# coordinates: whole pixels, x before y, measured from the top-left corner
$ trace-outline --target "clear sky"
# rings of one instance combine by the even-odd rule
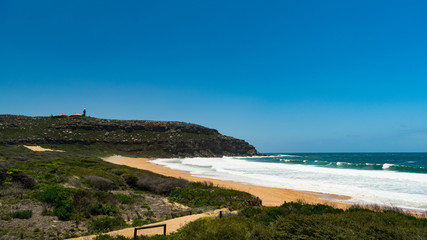
[[[22,1],[0,1],[0,114],[18,114],[34,116],[80,113],[85,107],[89,116],[116,119],[166,120],[190,122],[217,129],[224,134],[244,139],[263,152],[294,152],[427,151],[427,1],[351,1],[303,1],[209,1],[106,1]]]

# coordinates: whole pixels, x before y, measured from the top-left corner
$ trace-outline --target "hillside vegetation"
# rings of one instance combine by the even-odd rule
[[[223,189],[204,183],[192,183],[185,180],[162,176],[146,171],[109,163],[83,151],[49,152],[34,152],[20,145],[0,144],[0,239],[60,239],[110,231],[131,226],[137,226],[185,215],[203,212],[218,208],[227,207],[233,209],[239,209],[246,206],[260,206],[260,200],[247,193],[227,189]]]
[[[32,117],[12,115],[0,115],[0,144],[25,144],[48,145],[52,148],[68,150],[72,149],[85,150],[89,152],[107,155],[111,153],[126,153],[126,155],[133,155],[151,157],[187,157],[202,156],[206,157],[223,156],[244,156],[261,155],[253,146],[242,140],[220,134],[217,130],[190,123],[162,121],[111,120],[88,117]]]

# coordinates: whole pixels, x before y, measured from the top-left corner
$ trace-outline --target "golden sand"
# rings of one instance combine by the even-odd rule
[[[44,151],[49,151],[60,152],[64,152],[66,151],[60,150],[56,150],[44,148],[40,146],[36,146],[22,145],[25,147],[33,151],[41,152]]]
[[[319,203],[341,208],[346,208],[351,205],[339,202],[337,200],[347,200],[351,197],[318,193],[297,191],[288,189],[265,187],[245,184],[245,183],[230,182],[221,180],[199,177],[193,176],[188,172],[170,169],[162,166],[151,163],[149,158],[133,158],[114,155],[114,156],[103,158],[104,160],[115,164],[124,165],[135,168],[147,170],[156,173],[166,176],[185,179],[189,181],[198,182],[210,182],[217,186],[247,192],[260,198],[264,206],[278,206],[284,203],[284,202],[297,201],[301,200],[307,203],[315,204]]]

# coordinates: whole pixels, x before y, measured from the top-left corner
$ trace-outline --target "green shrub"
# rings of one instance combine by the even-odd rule
[[[254,217],[253,216],[261,214],[263,210],[262,209],[261,207],[255,207],[249,206],[251,207],[246,207],[242,209],[239,213],[239,215],[250,218],[250,217]]]
[[[326,205],[320,204],[306,204],[302,203],[290,202],[288,203],[286,202],[280,206],[280,210],[282,215],[297,214],[295,213],[306,215],[318,214],[333,213],[342,213],[344,210]]]
[[[21,211],[17,211],[10,214],[11,217],[13,218],[26,219],[30,219],[32,216],[32,210],[23,210]]]
[[[13,169],[0,168],[0,184],[3,184],[4,182],[15,183],[20,183],[23,187],[27,189],[31,189],[35,186],[36,182],[35,178],[29,176],[26,172]]]
[[[53,210],[53,214],[59,218],[60,220],[67,221],[71,219],[73,215],[73,204],[72,206],[73,200],[71,199],[67,199],[60,202],[62,203]]]
[[[117,193],[119,194],[114,194],[114,195],[118,200],[120,203],[125,204],[130,204],[135,202],[135,197],[133,196],[131,196],[123,194]]]
[[[95,220],[91,222],[87,225],[88,230],[93,233],[98,233],[111,231],[121,228],[128,225],[126,223],[121,217],[113,217],[105,216],[105,217]]]
[[[114,183],[114,182],[108,179],[98,176],[85,176],[84,179],[85,180],[89,183],[89,185],[98,190],[102,191],[106,191],[110,190],[117,189],[117,187]]]
[[[129,187],[133,188],[137,188],[137,185],[138,177],[134,176],[136,175],[128,174],[124,174],[123,177],[126,183]]]
[[[69,199],[72,195],[73,194],[72,189],[68,188],[66,188],[59,186],[55,185],[53,186],[49,186],[47,187],[37,194],[36,193],[36,198],[41,201],[44,202],[52,204],[55,206],[61,205],[62,201]]]
[[[83,218],[88,218],[94,215],[107,215],[111,216],[119,213],[119,209],[116,207],[118,200],[114,194],[101,191],[91,191],[80,189],[74,192],[73,199],[73,207],[75,211],[75,216],[73,217],[77,220],[81,220]]]
[[[170,193],[169,200],[173,202],[176,202],[193,207],[211,206],[218,207],[228,207],[234,209],[239,209],[246,206],[257,206],[261,205],[261,201],[257,198],[253,196],[248,193],[235,190],[219,188],[200,183],[191,183],[188,187],[182,188],[177,188]]]
[[[125,238],[127,237],[121,236],[122,235],[112,237],[112,236],[104,234],[102,234],[94,238],[94,240],[130,240],[130,238]]]
[[[8,221],[12,219],[13,218],[26,219],[30,219],[32,216],[32,210],[23,210],[21,211],[16,211],[8,214],[1,217],[1,220],[4,220]]]
[[[260,225],[247,218],[233,217],[226,217],[221,219],[207,218],[202,218],[191,223],[190,223],[175,235],[176,239],[186,239],[199,240],[203,239],[216,240],[226,240],[257,239],[261,239],[266,240],[271,239],[270,235],[272,234],[267,231],[261,229],[265,227]]]
[[[105,204],[98,202],[98,203],[95,209],[92,210],[92,214],[95,215],[107,215],[111,216],[116,214],[120,212],[119,211],[116,207],[111,205]]]
[[[131,226],[134,227],[142,226],[146,224],[150,223],[150,221],[139,219],[133,219],[132,222]]]
[[[148,191],[153,192],[159,194],[168,194],[172,191],[177,188],[184,187],[188,185],[188,181],[187,181],[183,179],[179,179],[152,174],[148,174],[142,173],[144,174],[139,174],[138,179],[136,183],[136,188],[140,190]]]
[[[60,220],[70,220],[73,214],[73,201],[71,197],[73,193],[72,189],[66,188],[59,186],[50,186],[35,195],[37,199],[43,202],[49,203],[55,206],[53,213],[56,217],[57,215]]]

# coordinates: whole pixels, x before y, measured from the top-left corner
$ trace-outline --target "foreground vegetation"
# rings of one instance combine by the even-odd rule
[[[261,240],[286,239],[388,239],[392,240],[399,239],[427,239],[427,218],[417,218],[393,211],[374,211],[361,208],[351,208],[345,211],[324,205],[314,205],[290,202],[278,207],[247,207],[241,210],[238,215],[225,217],[221,219],[209,217],[200,219],[189,224],[176,233],[168,236],[157,236],[139,239],[164,240],[182,240],[189,239],[196,240],[257,239]],[[103,235],[96,238],[98,240],[124,240],[129,238],[121,237],[112,237]]]
[[[65,152],[34,152],[20,145],[12,145],[0,144],[0,237],[27,239],[57,239],[104,232],[132,226],[138,226],[179,216],[206,211],[216,208],[227,207],[234,209],[239,209],[251,205],[260,205],[259,201],[252,195],[237,191],[218,188],[206,183],[190,183],[184,180],[162,176],[146,171],[118,165],[106,162],[95,156],[97,152],[79,151],[77,145]],[[174,202],[186,205],[177,205]]]

